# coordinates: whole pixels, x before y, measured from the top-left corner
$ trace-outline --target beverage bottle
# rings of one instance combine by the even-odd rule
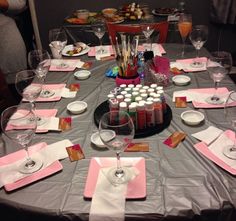
[[[155,98],[153,99],[154,107],[155,123],[156,125],[164,123],[163,122],[163,113],[162,106],[162,102],[160,98]]]
[[[155,118],[154,111],[153,102],[151,101],[147,101],[145,105],[146,115],[146,123],[147,127],[153,127],[155,124]]]
[[[137,120],[138,130],[142,130],[146,128],[146,118],[145,103],[143,102],[139,102],[137,106]]]

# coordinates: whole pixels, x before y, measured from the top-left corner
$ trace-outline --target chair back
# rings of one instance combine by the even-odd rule
[[[112,44],[116,44],[116,37],[117,33],[124,33],[137,34],[141,34],[142,32],[141,24],[117,24],[107,23],[108,35],[109,33],[110,40]],[[162,22],[154,23],[152,24],[154,28],[155,32],[157,32],[159,33],[158,42],[155,43],[164,43],[166,42],[169,24],[169,22],[168,21],[164,21]]]

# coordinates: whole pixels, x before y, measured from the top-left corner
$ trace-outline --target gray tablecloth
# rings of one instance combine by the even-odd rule
[[[193,146],[198,141],[189,134],[205,129],[210,125],[214,125],[226,130],[223,118],[223,109],[200,109],[206,118],[204,124],[196,127],[186,126],[181,120],[180,115],[183,111],[193,109],[192,104],[188,104],[187,108],[175,108],[172,98],[173,91],[191,88],[201,88],[212,87],[213,83],[207,72],[188,73],[191,78],[191,84],[183,87],[175,86],[171,83],[165,89],[166,100],[172,110],[173,118],[169,127],[160,133],[149,137],[135,140],[149,142],[150,152],[123,153],[123,157],[145,157],[146,163],[147,195],[145,199],[135,200],[127,200],[125,210],[126,220],[156,220],[171,219],[186,220],[190,219],[197,220],[235,220],[236,192],[236,178],[200,154]],[[37,108],[55,108],[59,110],[57,116],[69,116],[66,107],[68,103],[77,100],[82,100],[88,103],[88,108],[85,113],[72,116],[73,121],[71,130],[59,133],[54,132],[38,135],[34,138],[34,143],[44,141],[50,144],[63,139],[69,139],[75,144],[79,143],[83,149],[86,158],[72,163],[69,159],[62,160],[63,168],[61,172],[9,193],[2,188],[0,192],[0,211],[11,220],[83,220],[87,220],[91,204],[91,200],[84,199],[83,194],[89,165],[91,157],[110,157],[114,155],[111,151],[98,149],[91,144],[90,140],[91,134],[97,130],[93,120],[93,114],[96,107],[105,100],[109,91],[115,87],[114,79],[105,77],[104,72],[115,65],[115,61],[95,61],[94,58],[89,58],[85,55],[81,59],[94,61],[91,70],[92,74],[89,79],[79,81],[75,79],[72,72],[49,72],[45,83],[80,83],[80,89],[75,99],[63,98],[58,102],[37,103]],[[187,135],[186,139],[174,149],[168,147],[162,143],[173,131],[184,131]],[[163,46],[167,52],[166,56],[172,59],[177,58],[181,50],[181,45],[173,44],[167,44]],[[6,141],[6,145],[1,145],[0,151],[1,155],[14,151],[15,147],[12,143]],[[236,87],[227,76],[220,84],[231,90]],[[191,45],[185,49],[187,54],[190,58],[195,56],[195,51]],[[200,54],[208,56],[208,52],[203,49]]]

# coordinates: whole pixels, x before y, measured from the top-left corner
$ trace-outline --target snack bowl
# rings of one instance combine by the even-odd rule
[[[205,118],[203,114],[201,112],[192,110],[190,110],[183,112],[181,115],[181,119],[188,125],[192,126],[199,125],[202,121],[203,123],[204,118]]]
[[[86,70],[82,70],[75,72],[74,75],[76,78],[80,80],[84,80],[90,77],[91,73],[90,71]]]
[[[91,142],[98,147],[102,148],[106,148],[106,146],[102,141],[99,135],[99,132],[96,132],[92,134],[91,138]]]
[[[173,81],[175,85],[182,86],[189,84],[191,80],[191,78],[185,75],[177,75],[173,77],[172,76],[172,81]]]
[[[80,10],[76,10],[75,15],[76,13],[77,18],[87,20],[89,16],[89,11],[86,9],[78,9]]]
[[[69,103],[67,106],[67,110],[73,114],[79,114],[84,112],[87,108],[87,103],[83,101],[76,101]]]
[[[117,13],[117,9],[113,8],[106,8],[102,10],[102,14],[106,17],[107,17],[111,18],[112,17]]]

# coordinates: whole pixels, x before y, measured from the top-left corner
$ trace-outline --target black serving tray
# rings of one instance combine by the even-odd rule
[[[164,120],[163,124],[160,124],[154,127],[150,127],[143,130],[136,130],[135,133],[135,137],[133,138],[142,138],[146,137],[159,133],[169,126],[170,123],[172,119],[172,113],[171,109],[168,104],[167,107],[166,112],[164,115]],[[99,126],[99,122],[101,118],[104,113],[109,112],[109,105],[108,101],[105,101],[102,103],[95,109],[94,114],[94,121],[97,127]]]

